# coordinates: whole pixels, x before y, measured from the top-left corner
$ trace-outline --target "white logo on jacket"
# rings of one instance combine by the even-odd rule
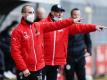
[[[27,32],[22,33],[24,34],[24,38],[27,39],[29,38],[29,34],[28,36]]]

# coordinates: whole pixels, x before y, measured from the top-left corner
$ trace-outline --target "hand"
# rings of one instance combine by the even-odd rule
[[[23,71],[24,77],[28,77],[30,74],[29,70],[27,69]]]
[[[91,53],[87,52],[86,51],[85,56],[91,56]]]
[[[77,19],[73,19],[75,23],[82,23],[80,22],[84,19],[82,18],[75,18]]]
[[[107,29],[107,27],[99,25],[97,25],[96,28],[96,30],[101,31],[104,29]]]
[[[84,51],[86,54],[88,52],[86,48],[85,47]]]
[[[58,73],[63,74],[64,66],[65,65],[61,65],[59,68]]]
[[[88,52],[86,48],[84,49],[85,55],[86,56],[90,55],[92,54]]]

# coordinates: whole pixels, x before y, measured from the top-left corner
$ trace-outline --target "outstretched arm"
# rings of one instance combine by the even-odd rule
[[[73,35],[81,33],[86,33],[96,31],[96,25],[92,24],[74,24],[68,27],[69,33],[69,34]]]
[[[51,31],[56,30],[67,27],[72,24],[74,23],[73,19],[65,19],[67,20],[62,20],[55,22],[41,22],[40,25],[41,29],[42,28],[44,32],[48,32]]]
[[[81,33],[86,33],[93,32],[97,30],[98,31],[102,31],[103,29],[107,29],[107,27],[99,25],[91,24],[74,24],[68,27],[69,34],[73,35]]]
[[[53,31],[56,30],[64,28],[69,26],[74,23],[79,22],[77,21],[81,19],[80,18],[76,19],[75,19],[67,18],[69,19],[62,20],[55,22],[43,22],[35,23],[35,26],[38,26],[36,25],[40,26],[41,29],[45,32]]]

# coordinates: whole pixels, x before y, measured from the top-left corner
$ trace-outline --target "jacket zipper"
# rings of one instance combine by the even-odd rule
[[[56,31],[54,31],[54,41],[53,52],[52,63],[53,66],[54,64],[55,55],[55,51],[56,41]]]
[[[30,29],[32,37],[33,51],[35,56],[35,71],[37,68],[36,67],[37,59],[35,50],[34,41],[34,37],[33,32],[31,27],[32,27],[30,24]]]

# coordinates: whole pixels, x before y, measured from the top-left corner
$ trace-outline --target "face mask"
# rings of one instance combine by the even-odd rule
[[[27,21],[32,23],[32,21],[33,23],[35,19],[35,15],[33,14],[29,14],[31,15],[28,15],[26,19]]]
[[[54,17],[53,19],[56,21],[61,20],[62,20],[62,18]]]

